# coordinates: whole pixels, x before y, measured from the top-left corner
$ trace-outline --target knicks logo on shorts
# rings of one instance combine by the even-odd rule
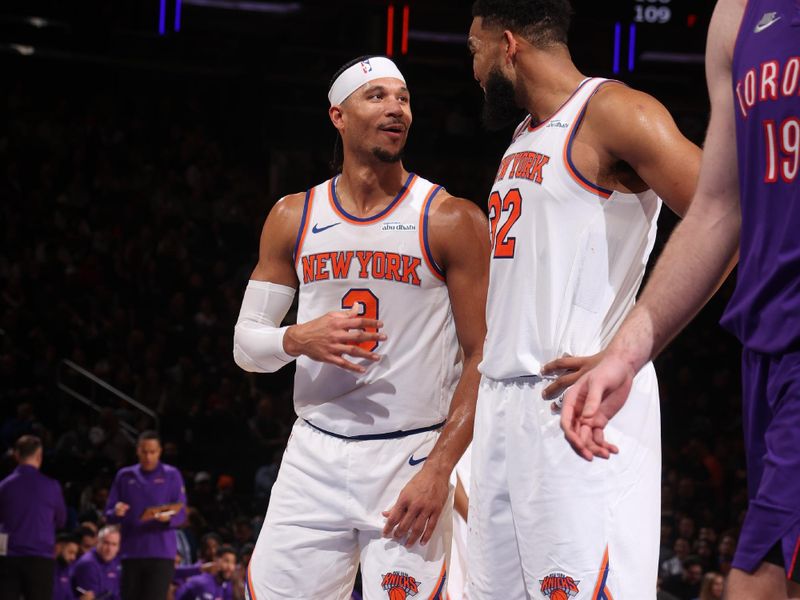
[[[548,575],[540,581],[540,590],[543,595],[550,600],[567,600],[571,597],[576,596],[579,592],[578,584],[581,582],[563,573],[555,572]]]
[[[419,590],[419,583],[414,577],[403,572],[395,571],[383,575],[382,584],[382,589],[386,591],[390,600],[404,600],[410,596],[415,596]]]

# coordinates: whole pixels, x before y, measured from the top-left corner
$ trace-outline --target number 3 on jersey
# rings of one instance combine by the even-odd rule
[[[491,231],[491,239],[493,250],[493,258],[514,258],[516,238],[507,236],[521,214],[521,195],[518,188],[512,188],[502,199],[497,191],[491,193],[488,204],[489,216]],[[503,213],[509,213],[508,217],[498,231],[498,226]]]
[[[379,300],[371,290],[363,288],[352,288],[342,297],[341,306],[344,310],[352,309],[356,304],[360,305],[359,316],[370,319],[378,320],[379,308]],[[356,345],[369,352],[374,351],[380,343],[376,340],[362,342]],[[377,328],[368,327],[364,330],[368,332],[377,332]]]

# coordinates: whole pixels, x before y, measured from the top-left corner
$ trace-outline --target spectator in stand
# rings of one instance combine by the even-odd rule
[[[66,518],[66,508],[61,488],[58,482],[40,473],[43,456],[42,442],[37,436],[23,435],[14,445],[14,456],[19,466],[0,483],[0,600],[19,600],[20,596],[26,600],[52,600],[55,567],[54,552],[56,530],[64,525]]]
[[[247,544],[254,543],[254,530],[250,518],[244,516],[240,516],[235,519],[233,523],[233,535],[235,548],[239,551]]]
[[[176,593],[176,600],[203,600],[207,598],[214,598],[214,600],[233,600],[233,586],[231,580],[236,570],[237,557],[234,549],[230,546],[222,546],[216,551],[215,564],[215,574],[205,573],[191,577],[186,582]]]
[[[684,516],[679,519],[677,533],[678,537],[683,538],[690,543],[694,540],[696,531],[695,522],[691,517]]]
[[[683,563],[683,572],[679,575],[664,579],[663,589],[669,592],[675,596],[680,600],[695,600],[699,594],[703,574],[701,564],[698,558],[690,555]]]
[[[184,522],[186,499],[183,479],[177,468],[160,462],[161,448],[160,438],[156,432],[146,431],[139,436],[137,447],[138,464],[120,469],[116,476],[110,491],[105,513],[109,523],[121,523],[122,543],[121,549],[122,569],[121,596],[123,600],[165,600],[173,576],[177,551],[177,539],[175,529]]]
[[[661,577],[666,580],[674,576],[678,576],[682,573],[684,560],[689,556],[690,548],[689,542],[683,538],[677,538],[673,545],[673,556],[662,563],[661,568]]]
[[[79,542],[79,557],[97,546],[97,530],[95,524],[86,523],[82,523],[78,530]]]
[[[730,534],[723,534],[720,539],[717,549],[717,562],[719,566],[719,570],[723,575],[727,575],[730,571],[736,546],[736,540],[734,536]]]
[[[118,555],[120,547],[120,536],[119,529],[115,526],[106,526],[98,533],[98,546],[82,556],[74,565],[71,581],[75,597],[81,600],[120,600],[120,575],[121,567]]]
[[[222,545],[222,538],[217,534],[212,532],[204,535],[201,539],[200,546],[199,559],[196,563],[189,565],[182,565],[176,564],[173,583],[179,587],[184,584],[187,579],[194,576],[209,572],[213,573],[216,566],[216,555],[217,551]]]
[[[713,571],[717,569],[716,559],[712,545],[705,539],[696,539],[693,545],[692,554],[698,557],[701,562],[703,572]]]
[[[724,587],[724,578],[721,574],[714,572],[709,572],[704,575],[699,596],[696,600],[721,600],[722,598]]]
[[[72,567],[78,556],[79,546],[79,541],[76,535],[67,533],[62,533],[57,536],[56,541],[56,558],[54,582],[53,596],[53,600],[74,600],[74,596],[71,584]]]

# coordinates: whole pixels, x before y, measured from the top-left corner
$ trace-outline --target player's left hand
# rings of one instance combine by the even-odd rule
[[[603,356],[603,351],[593,355],[577,357],[566,355],[549,362],[542,367],[541,375],[551,375],[561,373],[556,380],[551,383],[543,392],[543,398],[547,400],[556,398],[563,393],[587,372],[600,362]]]
[[[382,514],[387,520],[382,534],[387,537],[391,536],[398,540],[408,536],[405,546],[411,548],[418,540],[423,546],[430,540],[449,495],[449,473],[443,473],[425,465],[420,472],[411,479],[401,491],[394,505]]]

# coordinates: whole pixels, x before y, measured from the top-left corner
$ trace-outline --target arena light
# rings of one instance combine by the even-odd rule
[[[409,22],[410,12],[409,5],[405,4],[403,8],[402,26],[401,49],[401,54],[406,55],[408,51],[408,44]]]
[[[466,34],[442,32],[437,31],[415,30],[411,29],[408,34],[408,38],[418,41],[441,43],[461,45],[466,45],[468,37]]]
[[[629,30],[629,41],[628,64],[628,71],[634,71],[635,53],[636,29],[635,23],[631,23]]]
[[[176,0],[175,5],[175,10],[174,25],[173,29],[176,33],[180,31],[181,21],[181,16],[182,0]]]
[[[34,54],[35,48],[32,46],[11,43],[10,45],[11,49],[15,51],[19,54],[23,56],[30,56]]]
[[[387,29],[386,56],[390,57],[393,56],[394,32],[394,5],[390,3],[387,9]]]
[[[705,58],[703,54],[680,53],[660,52],[653,51],[651,52],[644,52],[640,57],[640,61],[649,62],[683,64],[704,64]]]
[[[614,28],[614,38],[613,61],[613,73],[617,75],[620,71],[620,57],[621,35],[621,22],[616,22]]]
[[[161,36],[165,35],[166,8],[166,0],[160,0],[159,13],[159,28],[158,26],[159,35]]]
[[[211,8],[248,12],[256,12],[276,14],[287,14],[297,12],[303,8],[301,2],[289,2],[285,3],[273,2],[240,1],[234,0],[181,0],[183,5],[190,5],[198,7]]]

